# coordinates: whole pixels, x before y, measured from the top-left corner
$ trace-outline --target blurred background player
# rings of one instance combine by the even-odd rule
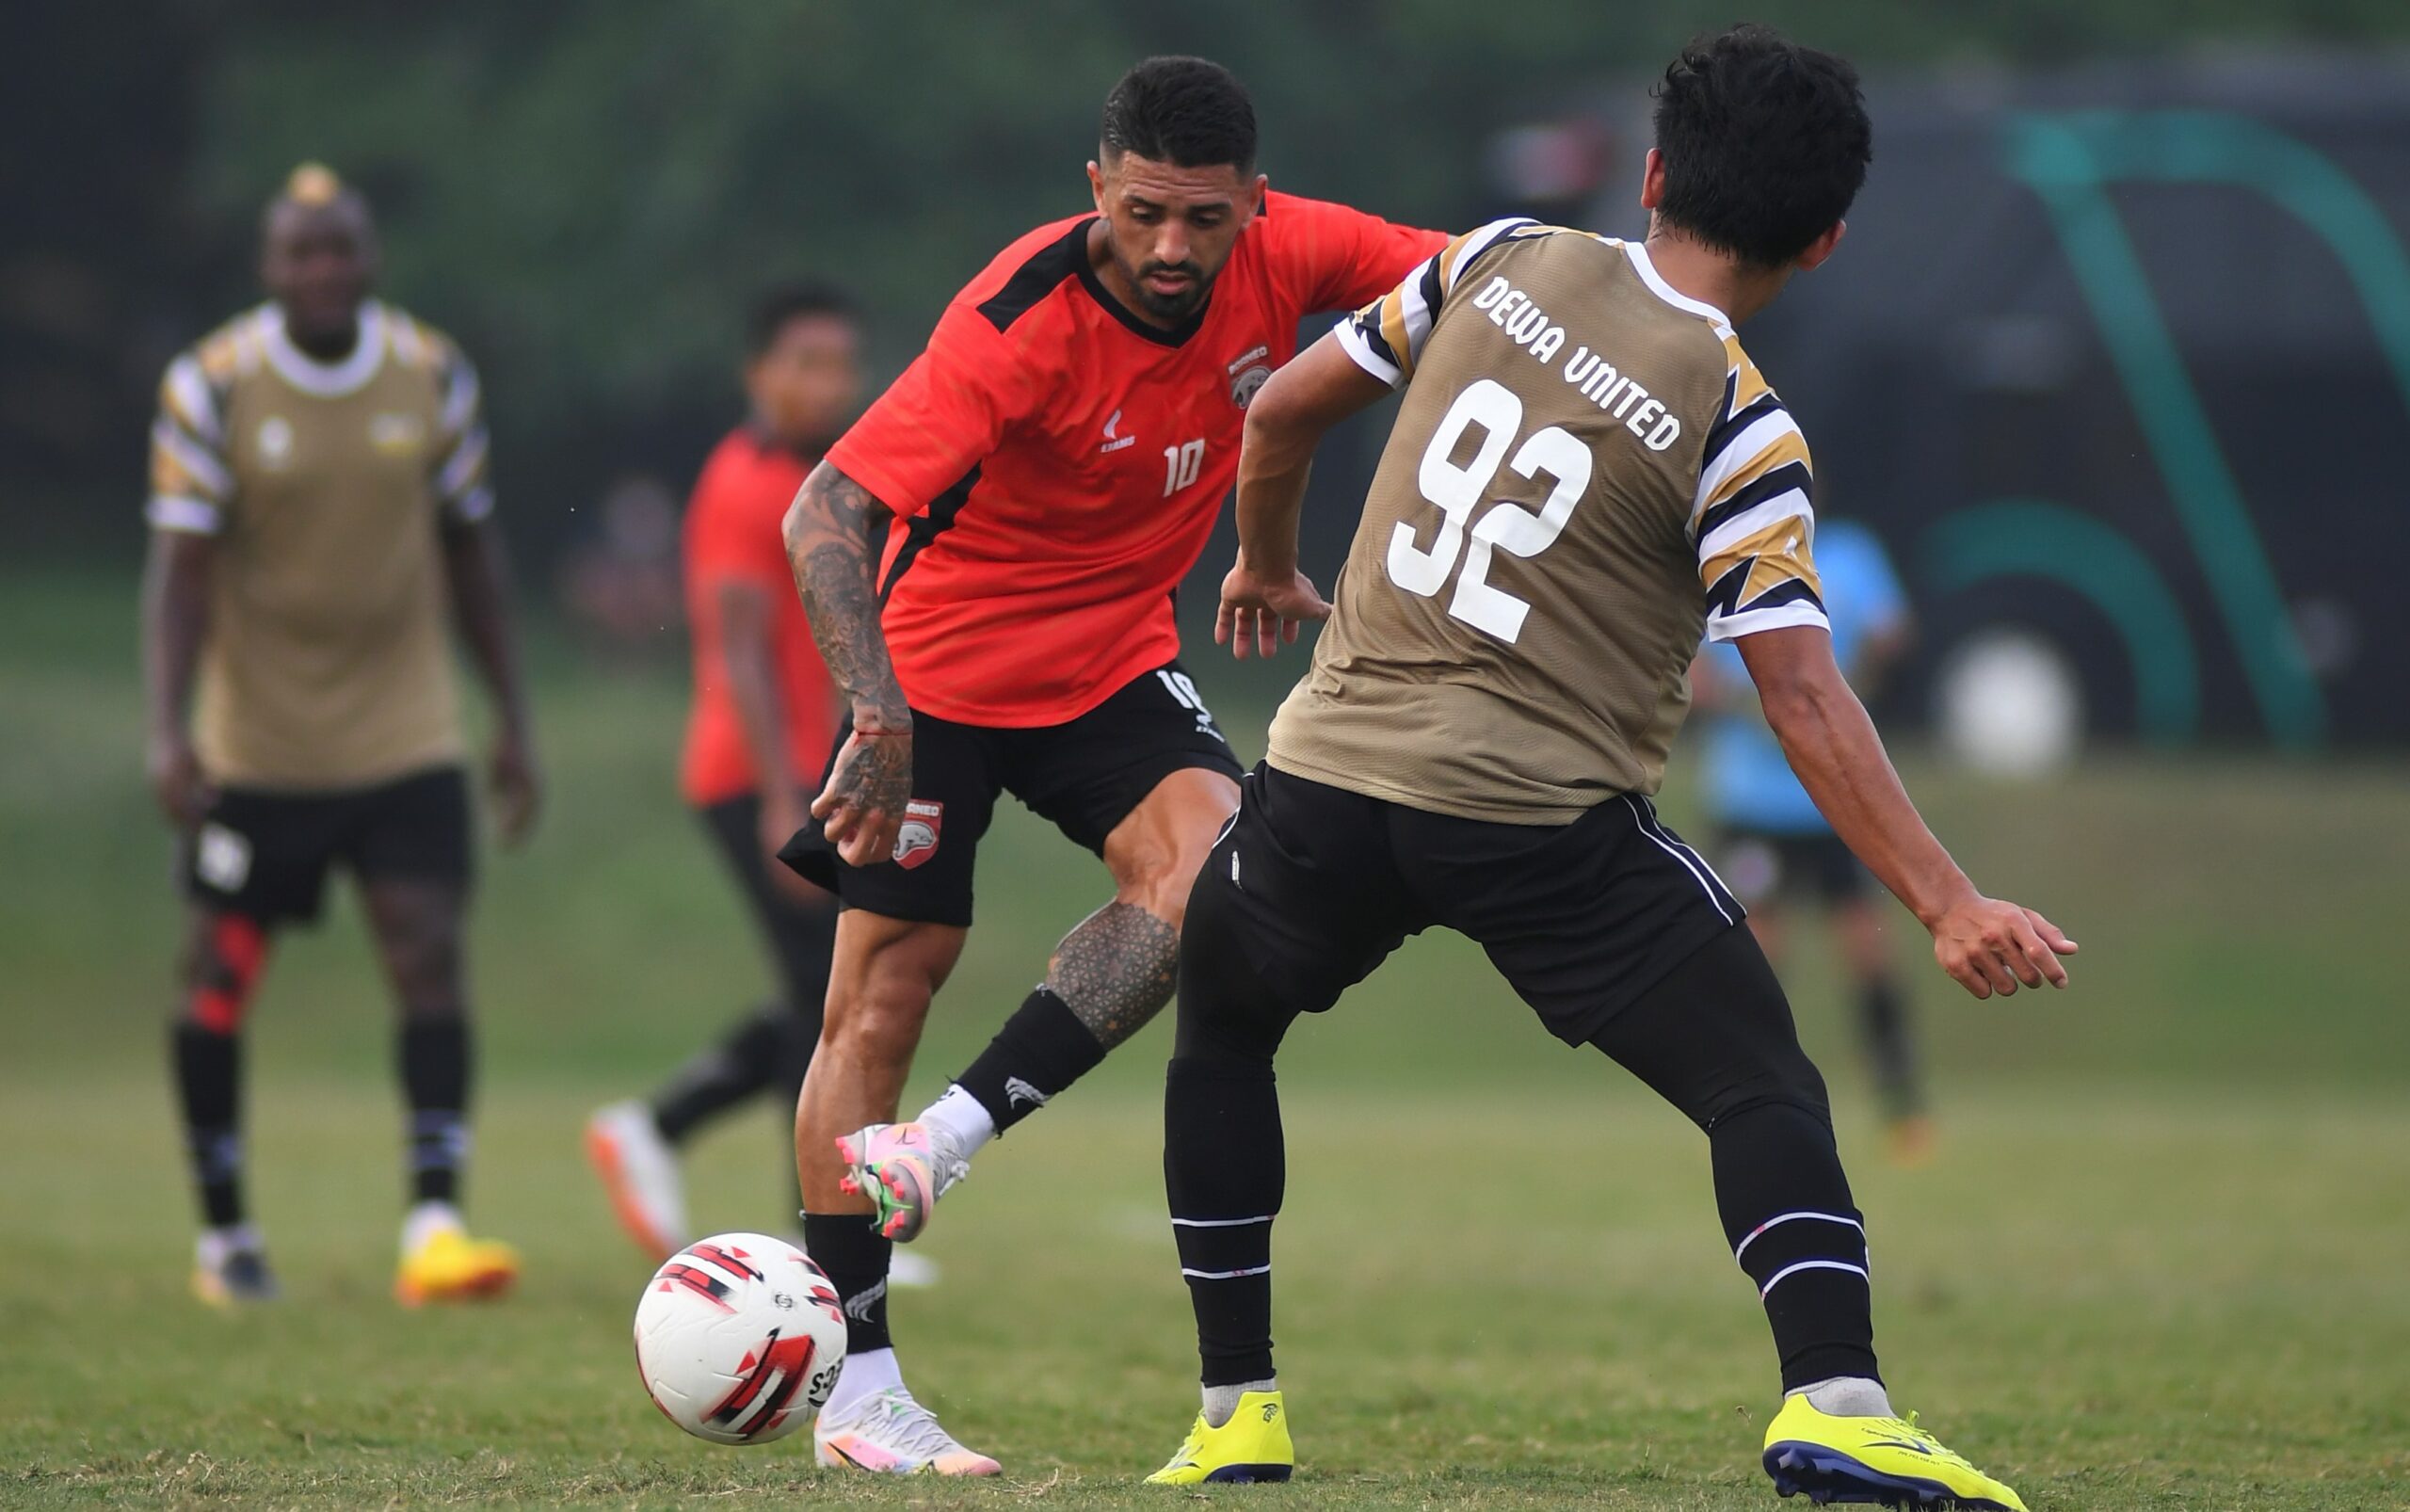
[[[1859,1010],[1860,1036],[1886,1123],[1888,1152],[1899,1165],[1921,1165],[1932,1155],[1933,1133],[1918,1071],[1907,995],[1888,939],[1886,900],[1871,876],[1836,834],[1792,772],[1762,715],[1736,647],[1721,641],[1705,646],[1693,670],[1693,696],[1703,716],[1703,810],[1718,834],[1718,872],[1748,910],[1749,925],[1772,963],[1783,966],[1787,899],[1808,900],[1828,918]],[[1864,699],[1908,650],[1914,632],[1907,601],[1878,537],[1855,522],[1825,520],[1817,524],[1814,552],[1830,619],[1834,657],[1855,691]]]
[[[773,861],[777,849],[805,823],[811,791],[833,741],[839,705],[795,592],[779,523],[806,475],[854,414],[860,394],[859,314],[849,296],[828,284],[803,281],[768,291],[749,314],[743,379],[749,413],[713,451],[698,479],[683,524],[686,611],[693,654],[693,694],[681,767],[681,792],[727,863],[769,949],[779,992],[645,1100],[599,1109],[587,1125],[586,1148],[622,1225],[647,1253],[662,1259],[692,1239],[676,1151],[707,1120],[761,1096],[779,1102],[781,1151],[820,1026],[837,913],[835,897]]]
[[[1245,406],[1294,346],[1300,317],[1371,298],[1445,240],[1333,203],[1266,192],[1251,100],[1234,75],[1203,58],[1156,57],[1138,63],[1108,93],[1088,176],[1095,211],[1036,228],[1009,246],[947,306],[924,352],[811,475],[785,523],[794,577],[851,720],[807,830],[785,854],[833,882],[843,902],[825,1030],[797,1115],[807,1248],[843,1295],[850,1327],[846,1366],[814,1429],[821,1462],[873,1471],[995,1474],[998,1461],[957,1444],[903,1385],[886,1317],[892,1240],[912,1237],[981,1145],[1049,1102],[1153,1018],[1172,993],[1183,906],[1196,867],[1237,801],[1238,764],[1179,659],[1171,590],[1196,563],[1233,476]],[[1115,896],[1058,942],[1040,983],[945,1094],[912,1123],[892,1123],[934,994],[959,961],[972,915],[973,860],[1000,793],[1008,791],[1106,864]]]
[[[470,802],[445,620],[456,619],[494,700],[493,796],[500,833],[514,844],[530,829],[539,791],[510,627],[507,573],[495,527],[478,381],[470,362],[443,334],[369,297],[378,254],[366,200],[323,167],[304,165],[265,212],[262,275],[270,301],[235,317],[169,365],[153,436],[152,536],[142,603],[152,786],[184,840],[182,870],[191,907],[172,1040],[174,1071],[204,1227],[197,1246],[196,1292],[210,1302],[268,1299],[277,1289],[243,1198],[239,1033],[277,928],[316,919],[329,869],[351,871],[399,1012],[398,1062],[408,1106],[409,1197],[395,1291],[408,1303],[496,1294],[514,1279],[519,1262],[508,1246],[468,1237],[458,1209],[471,1064],[461,941],[471,873]]]

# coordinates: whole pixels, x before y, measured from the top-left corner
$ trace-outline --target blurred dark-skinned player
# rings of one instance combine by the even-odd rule
[[[472,1055],[461,946],[473,864],[467,749],[454,689],[449,619],[492,695],[495,737],[489,766],[494,820],[506,844],[524,839],[536,815],[539,790],[487,464],[489,444],[475,370],[448,337],[372,296],[379,251],[367,201],[323,166],[303,165],[266,208],[261,269],[268,301],[233,317],[169,365],[152,441],[151,540],[142,602],[150,783],[182,842],[180,869],[190,904],[171,1038],[174,1072],[202,1217],[194,1289],[211,1303],[268,1300],[278,1290],[243,1193],[240,1037],[276,932],[317,918],[329,872],[351,873],[398,1011],[397,1063],[405,1096],[406,1207],[395,1294],[407,1304],[494,1295],[514,1280],[519,1262],[509,1246],[468,1236],[459,1211]]]

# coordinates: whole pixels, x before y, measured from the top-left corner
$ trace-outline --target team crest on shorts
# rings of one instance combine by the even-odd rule
[[[1259,345],[1226,365],[1226,372],[1231,378],[1230,396],[1234,404],[1243,410],[1247,408],[1255,394],[1270,378],[1272,370],[1268,363],[1269,350],[1268,346]]]
[[[906,869],[914,869],[935,856],[940,844],[943,806],[942,802],[913,799],[908,803],[906,819],[899,830],[892,856],[893,862]]]

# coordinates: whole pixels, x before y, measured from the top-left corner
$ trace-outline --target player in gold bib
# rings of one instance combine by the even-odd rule
[[[448,337],[370,297],[378,249],[366,201],[322,166],[304,165],[266,210],[262,270],[270,301],[232,319],[169,365],[152,439],[151,539],[142,609],[152,786],[180,836],[190,912],[172,1054],[204,1227],[197,1247],[196,1292],[213,1303],[268,1299],[277,1290],[241,1191],[239,1031],[276,928],[315,919],[329,869],[351,871],[398,1005],[410,1191],[396,1292],[409,1303],[499,1293],[518,1270],[509,1247],[468,1237],[458,1208],[470,1057],[460,943],[470,877],[469,805],[445,618],[456,619],[495,701],[494,801],[504,838],[519,840],[532,822],[538,790],[487,468],[488,439],[474,370]]]

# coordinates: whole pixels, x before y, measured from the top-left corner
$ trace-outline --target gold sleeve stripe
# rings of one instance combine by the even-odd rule
[[[231,497],[234,488],[233,476],[221,457],[191,435],[171,415],[163,413],[155,423],[152,433],[154,480],[161,481],[157,491],[192,494],[221,501]]]
[[[1403,288],[1393,289],[1380,300],[1378,320],[1380,334],[1403,375],[1410,376],[1415,362],[1408,337]]]
[[[1702,583],[1711,587],[1735,568],[1755,557],[1758,567],[1751,571],[1749,583],[1755,588],[1762,572],[1776,572],[1775,580],[1803,579],[1814,587],[1816,579],[1809,552],[1809,524],[1803,518],[1791,517],[1775,521],[1764,527],[1729,543],[1701,560],[1700,572]],[[1740,601],[1743,607],[1757,592],[1744,592]]]
[[[1705,504],[1706,509],[1711,509],[1731,498],[1760,477],[1776,468],[1793,462],[1808,465],[1809,458],[1804,437],[1793,427],[1783,431],[1747,461],[1727,475]]]

